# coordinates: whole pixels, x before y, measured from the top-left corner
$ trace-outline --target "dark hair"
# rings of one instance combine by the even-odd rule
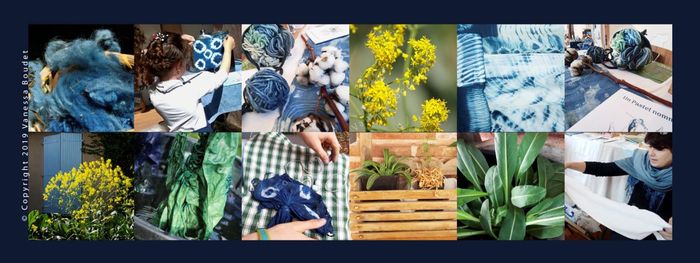
[[[191,65],[192,61],[192,47],[182,39],[181,34],[169,32],[159,32],[153,36],[145,51],[139,56],[139,60],[136,64],[138,68],[136,81],[138,85],[145,86],[149,86],[153,84],[156,77],[162,78],[166,74],[171,71],[173,67],[184,61],[188,69]]]
[[[672,133],[659,133],[656,132],[652,133],[647,133],[644,140],[645,142],[646,143],[652,147],[657,150],[663,150],[668,149],[672,151]]]

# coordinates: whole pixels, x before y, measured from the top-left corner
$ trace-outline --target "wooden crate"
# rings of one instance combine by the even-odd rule
[[[352,239],[357,240],[456,240],[456,190],[397,190],[395,191],[350,191],[350,226]]]

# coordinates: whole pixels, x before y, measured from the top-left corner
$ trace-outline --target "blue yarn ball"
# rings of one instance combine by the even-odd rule
[[[248,60],[258,67],[271,67],[280,68],[289,54],[294,42],[294,38],[291,32],[276,24],[253,24],[243,33],[243,42],[242,47]]]
[[[286,102],[289,95],[289,91],[290,89],[286,80],[278,73],[271,69],[262,69],[254,74],[252,77],[246,80],[246,86],[244,92],[245,101],[250,104],[254,111],[263,113],[268,112],[283,106]]]

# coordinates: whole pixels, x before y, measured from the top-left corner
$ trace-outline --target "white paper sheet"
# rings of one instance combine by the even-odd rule
[[[589,131],[610,132],[672,132],[672,108],[666,106],[639,96],[628,91],[621,89],[611,96],[569,129],[570,132],[585,132]]]

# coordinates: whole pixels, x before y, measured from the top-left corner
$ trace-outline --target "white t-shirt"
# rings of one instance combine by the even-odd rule
[[[207,120],[203,105],[200,100],[204,95],[222,86],[227,77],[227,72],[221,72],[213,73],[204,71],[202,72],[192,73],[188,72],[179,79],[159,82],[155,88],[148,93],[152,103],[158,112],[165,120],[166,124],[171,132],[179,131],[186,132],[196,131],[207,126]]]

